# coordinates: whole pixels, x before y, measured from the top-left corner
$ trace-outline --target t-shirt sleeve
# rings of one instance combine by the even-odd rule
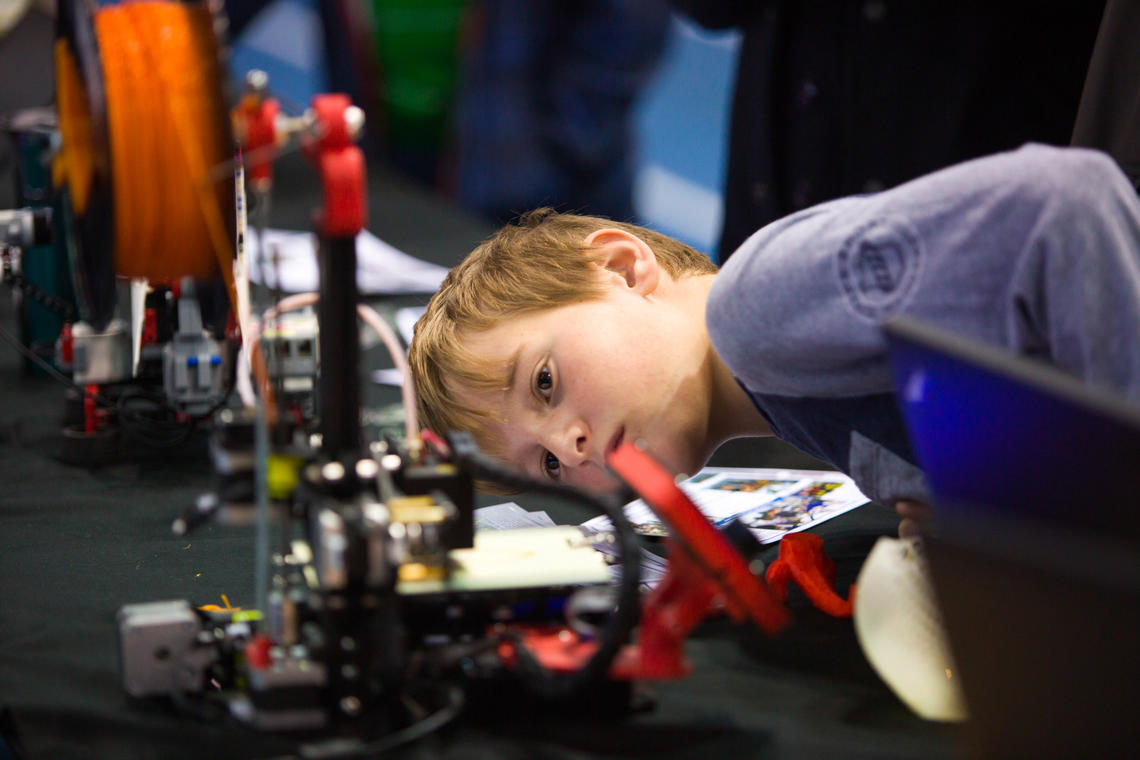
[[[729,260],[710,293],[707,318],[714,346],[736,375],[756,392],[796,396],[851,396],[888,390],[890,383],[880,322],[895,313],[906,313],[963,335],[1031,354],[1039,354],[1078,375],[1126,390],[1140,382],[1140,349],[1134,336],[1140,323],[1140,213],[1134,192],[1112,161],[1099,152],[1030,145],[1014,151],[960,164],[875,195],[847,198],[817,206],[771,224],[750,237]]]

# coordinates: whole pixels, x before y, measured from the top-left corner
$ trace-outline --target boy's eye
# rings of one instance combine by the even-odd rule
[[[535,386],[541,396],[548,399],[553,386],[553,378],[549,368],[543,366],[536,375],[535,382]]]
[[[561,471],[561,466],[559,461],[555,455],[548,451],[544,451],[542,455],[541,469],[546,476],[556,480],[560,477]]]

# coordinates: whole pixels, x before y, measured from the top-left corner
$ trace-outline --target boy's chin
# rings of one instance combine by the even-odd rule
[[[703,462],[691,452],[669,447],[664,447],[656,449],[651,445],[646,449],[672,476],[686,478],[696,473],[701,469]]]
[[[687,452],[665,446],[655,447],[652,443],[648,443],[645,450],[671,475],[675,477],[682,476],[686,479],[699,471],[703,465],[703,461]],[[618,491],[622,488],[622,483],[611,471],[606,483],[591,484],[594,490],[610,493]]]

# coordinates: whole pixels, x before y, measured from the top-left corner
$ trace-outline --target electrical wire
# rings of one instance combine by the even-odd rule
[[[366,304],[357,304],[357,311],[359,318],[375,331],[385,346],[402,378],[401,395],[405,411],[405,431],[409,443],[418,437],[419,429],[414,386],[410,373],[405,352],[396,333],[376,311]],[[319,294],[312,292],[294,294],[283,298],[273,307],[263,313],[262,318],[263,325],[275,319],[282,313],[316,305],[319,301]],[[255,345],[259,338],[255,333],[254,339]]]
[[[430,429],[422,429],[420,434],[424,442],[434,449],[439,456],[446,459],[451,459],[451,450],[445,439]]]
[[[396,333],[376,311],[366,304],[358,304],[357,309],[359,317],[376,332],[386,347],[402,379],[401,388],[401,396],[405,411],[406,440],[410,443],[418,437],[419,428],[414,382],[411,376],[405,352]]]
[[[183,444],[191,435],[194,427],[190,424],[181,424],[170,414],[167,406],[162,398],[142,391],[123,392],[118,399],[116,406],[119,423],[129,436],[149,446],[156,448],[172,448]]]
[[[140,390],[129,390],[122,393],[117,400],[116,407],[120,424],[130,436],[156,448],[172,448],[183,444],[190,438],[200,423],[209,419],[229,401],[229,392],[225,393],[203,413],[190,416],[184,421],[178,420],[178,410],[171,406],[163,395],[150,393]],[[149,410],[140,407],[140,403],[144,406],[149,405]]]
[[[2,273],[0,277],[1,281],[13,288],[17,288],[27,297],[35,301],[61,318],[66,322],[74,321],[76,316],[74,308],[66,301],[29,281],[22,275],[13,271],[11,260],[6,249],[2,255]]]
[[[10,333],[2,326],[0,326],[0,337],[12,345],[20,353],[38,366],[54,379],[85,396],[86,388],[78,384],[55,368],[52,364],[41,357]],[[114,402],[99,394],[95,394],[94,398],[97,403],[105,407],[114,407]]]
[[[355,740],[334,739],[319,743],[302,744],[295,754],[275,757],[271,760],[366,760],[379,757],[399,747],[422,739],[439,730],[451,722],[460,714],[465,703],[463,692],[453,684],[444,684],[441,688],[446,701],[440,708],[409,725],[373,741],[361,743]]]

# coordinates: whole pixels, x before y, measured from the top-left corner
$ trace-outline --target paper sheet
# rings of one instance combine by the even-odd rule
[[[406,345],[410,344],[413,338],[415,322],[425,313],[427,307],[405,307],[397,310],[395,314],[395,320],[398,332],[404,341]]]
[[[506,530],[536,527],[551,527],[556,525],[546,512],[530,512],[512,502],[474,509],[475,526],[477,530]]]
[[[696,475],[683,482],[680,487],[715,526],[722,527],[736,518],[744,523],[762,543],[776,542],[786,533],[804,530],[869,502],[849,477],[840,472],[772,469],[704,468]],[[668,536],[668,529],[643,500],[637,500],[625,506],[625,513],[638,532],[645,535]],[[600,517],[583,523],[585,527],[600,531],[610,529],[608,518]]]
[[[805,530],[869,502],[849,477],[840,472],[757,468],[706,468],[680,485],[703,514],[719,528],[736,519],[742,521],[762,543],[773,543],[788,533]],[[476,528],[502,530],[553,524],[545,512],[528,512],[514,502],[475,510]],[[625,513],[638,533],[653,536],[668,536],[668,529],[643,500],[637,500],[625,505]],[[592,546],[612,563],[618,562],[618,547],[607,537],[612,531],[611,520],[602,515],[579,526],[585,536],[594,539]],[[641,553],[641,583],[644,588],[651,588],[665,575],[668,559],[643,549]],[[615,580],[621,569],[615,565],[610,571]]]
[[[550,527],[556,525],[545,511],[530,512],[512,502],[474,509],[475,524],[476,530],[511,530],[535,527]],[[609,538],[606,531],[599,531],[580,525],[583,535],[592,540],[591,544],[595,550],[604,555],[610,567],[611,580],[617,582],[620,577],[620,567],[616,564],[620,559],[618,548]],[[641,554],[641,586],[646,589],[651,588],[664,576],[667,564],[664,558],[642,549]]]
[[[278,286],[286,292],[305,292],[318,290],[319,281],[315,235],[311,232],[265,229],[265,245],[261,244],[256,230],[250,229],[247,233],[245,248],[249,257],[249,275],[251,281],[271,287]],[[357,282],[361,293],[378,294],[430,293],[437,290],[447,272],[443,267],[420,260],[398,250],[366,230],[357,236]]]

